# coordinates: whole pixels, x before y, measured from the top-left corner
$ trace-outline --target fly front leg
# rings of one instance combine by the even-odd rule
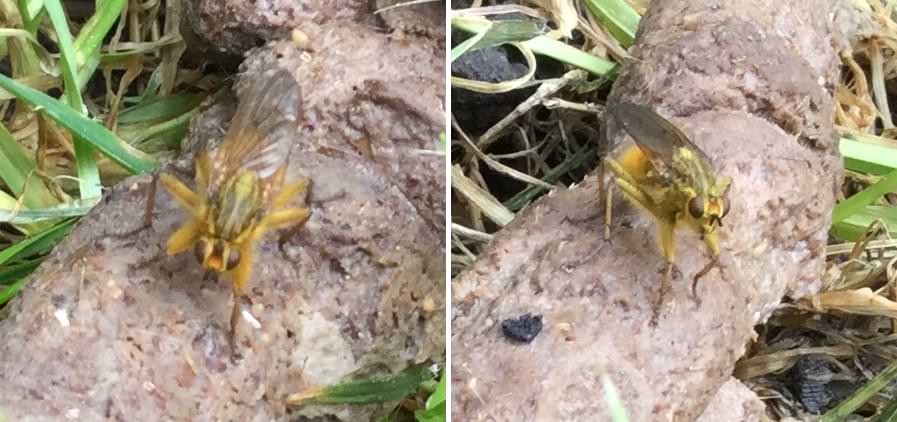
[[[194,212],[200,205],[202,201],[200,197],[188,187],[177,179],[172,176],[163,173],[159,177],[162,184],[169,192],[183,207],[192,212]]]
[[[622,179],[626,181],[629,185],[635,186],[638,184],[635,180],[623,166],[616,161],[610,158],[606,158],[604,161],[607,166],[616,177],[618,179]]]
[[[154,216],[155,205],[160,174],[158,173],[154,173],[150,182],[148,191],[145,203],[143,219],[141,226],[132,231],[128,232],[128,235],[132,235],[144,230],[151,228]]]
[[[193,215],[197,215],[197,209],[202,205],[202,199],[199,195],[177,179],[165,173],[154,173],[150,183],[144,210],[143,223],[135,232],[151,228],[154,215],[158,185],[160,181],[167,191],[184,207]]]
[[[193,248],[199,239],[202,232],[202,227],[204,222],[195,218],[192,218],[175,232],[168,240],[166,246],[166,253],[170,256],[175,255]]]
[[[699,306],[701,302],[700,298],[697,294],[697,284],[700,279],[701,278],[712,270],[718,263],[718,256],[713,256],[710,262],[702,269],[697,273],[695,275],[692,282],[691,290],[691,294],[694,301],[695,301]]]
[[[605,237],[609,239],[610,233],[610,225],[612,210],[612,198],[613,184],[620,188],[622,194],[636,206],[645,210],[651,212],[652,199],[640,188],[634,178],[618,163],[612,159],[607,158],[605,162],[608,167],[614,175],[614,183],[608,186],[605,207]]]
[[[697,284],[699,280],[713,269],[719,262],[720,249],[718,236],[716,231],[708,230],[705,229],[702,237],[709,251],[710,251],[711,259],[694,277],[692,283],[691,292],[692,296],[696,303],[700,304],[700,299],[697,294]]]
[[[233,271],[232,291],[233,295],[233,301],[230,325],[229,340],[232,352],[232,358],[238,356],[238,351],[236,339],[236,332],[240,317],[243,294],[250,280],[254,261],[253,241],[246,241],[240,245],[240,262]]]
[[[616,185],[620,190],[624,197],[628,199],[636,206],[652,214],[655,213],[650,209],[654,203],[648,195],[636,185],[631,184],[623,179],[618,178],[614,180]]]
[[[711,253],[713,257],[717,257],[720,253],[719,238],[716,230],[711,229],[707,229],[706,226],[703,230],[702,237],[708,249]]]

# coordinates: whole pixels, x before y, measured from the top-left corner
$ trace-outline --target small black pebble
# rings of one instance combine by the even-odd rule
[[[515,318],[505,319],[501,324],[501,329],[504,336],[511,340],[523,343],[530,343],[541,331],[543,326],[541,314],[534,316],[528,313]]]

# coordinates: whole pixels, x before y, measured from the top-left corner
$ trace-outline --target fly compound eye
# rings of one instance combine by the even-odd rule
[[[698,196],[691,199],[688,203],[688,211],[691,217],[695,219],[700,219],[704,214],[704,201],[702,197]]]
[[[227,271],[231,270],[239,264],[240,260],[240,254],[238,250],[230,250],[228,256],[226,267]]]
[[[200,239],[194,246],[194,254],[198,262],[204,263],[207,243],[204,239]]]

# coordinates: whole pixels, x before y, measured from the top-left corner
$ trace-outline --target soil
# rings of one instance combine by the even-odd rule
[[[324,25],[335,22],[355,23],[387,32],[392,31],[399,35],[406,34],[423,36],[445,44],[445,1],[435,1],[388,8],[404,1],[394,0],[362,1],[358,0],[314,0],[301,2],[290,0],[257,1],[241,0],[191,0],[185,2],[187,15],[187,29],[213,49],[232,54],[239,54],[263,44],[266,40],[286,38],[292,28],[308,25]]]

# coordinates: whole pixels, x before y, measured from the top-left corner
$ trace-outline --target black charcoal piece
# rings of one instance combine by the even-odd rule
[[[528,313],[515,318],[506,319],[501,324],[501,329],[504,336],[513,341],[524,343],[530,343],[541,331],[543,326],[541,314],[534,316]]]
[[[814,414],[819,414],[827,410],[830,406],[833,396],[828,386],[833,376],[830,363],[824,358],[814,355],[802,355],[791,370],[791,376],[794,382],[793,390],[807,411]]]

